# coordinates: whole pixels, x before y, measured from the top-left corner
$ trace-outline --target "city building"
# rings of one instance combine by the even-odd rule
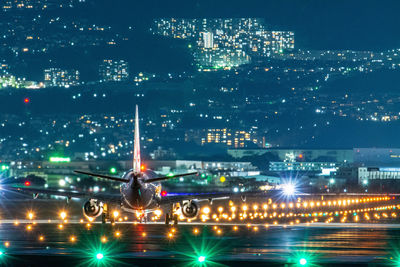
[[[44,82],[46,87],[65,87],[67,88],[71,86],[76,86],[80,84],[80,74],[78,70],[69,69],[71,70],[69,70],[57,68],[50,68],[44,70]]]
[[[229,147],[240,148],[246,147],[250,143],[254,145],[259,145],[262,141],[257,137],[257,133],[253,129],[249,131],[241,130],[233,130],[225,128],[220,129],[207,129],[205,133],[206,135],[201,138],[201,144],[203,145],[212,143],[219,144],[225,144]]]
[[[213,48],[213,33],[211,32],[204,32],[203,35],[203,47],[207,49]]]
[[[332,162],[270,162],[269,165],[269,169],[270,171],[279,172],[286,172],[290,171],[299,172],[312,173],[316,173],[324,175],[328,175],[332,172],[336,172],[337,168],[343,164]]]
[[[339,168],[337,172],[335,173],[335,177],[342,178],[353,181],[357,181],[358,184],[366,186],[372,181],[377,182],[383,182],[393,180],[400,180],[400,167],[358,167],[354,166],[352,167],[343,167]]]
[[[256,148],[254,149],[228,149],[228,154],[237,159],[247,156],[247,157],[264,155],[268,153],[273,157],[277,158],[283,162],[326,162],[349,163],[353,163],[353,149],[292,149],[270,148]]]
[[[129,65],[127,61],[123,60],[114,60],[106,59],[100,64],[99,69],[100,81],[103,82],[119,82],[128,80],[129,76]]]
[[[272,55],[294,50],[294,32],[290,31],[275,31],[267,29],[263,19],[259,18],[243,18],[185,19],[163,18],[155,20],[151,29],[153,33],[173,38],[186,39],[193,42],[195,45],[193,52],[199,71],[208,71],[214,69],[228,69],[250,63],[253,57],[268,57]]]
[[[0,7],[5,11],[14,10],[12,9],[22,10],[26,9],[41,10],[57,8],[63,8],[67,7],[71,8],[76,3],[80,2],[84,2],[87,0],[5,0],[1,5]]]
[[[371,166],[373,165],[384,166],[396,166],[400,165],[400,148],[354,148],[354,162]]]

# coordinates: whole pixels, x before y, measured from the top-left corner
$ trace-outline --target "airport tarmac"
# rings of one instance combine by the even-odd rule
[[[58,220],[51,221],[45,220],[2,220],[0,225],[1,253],[0,259],[5,265],[38,266],[45,260],[54,260],[54,264],[64,265],[66,260],[74,262],[74,265],[104,265],[114,266],[126,263],[141,266],[163,266],[172,264],[178,266],[197,265],[199,257],[204,256],[209,266],[224,266],[232,266],[245,262],[279,264],[297,264],[302,257],[310,264],[324,265],[337,264],[343,265],[364,264],[373,265],[388,264],[396,259],[395,251],[400,248],[400,226],[395,224],[325,224],[317,223],[310,225],[282,226],[255,224],[250,225],[226,224],[211,225],[194,223],[182,223],[177,226],[167,226],[160,223],[141,224],[129,222],[110,224],[93,223],[89,225],[75,221],[64,223]],[[105,257],[100,260],[95,257],[100,253]],[[35,262],[29,262],[34,258]]]

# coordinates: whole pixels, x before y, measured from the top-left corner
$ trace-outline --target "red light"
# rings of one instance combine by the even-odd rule
[[[298,156],[300,159],[303,158],[303,154],[299,154]]]
[[[163,197],[167,196],[167,192],[165,191],[161,191],[161,196]]]
[[[24,185],[26,186],[30,186],[31,184],[31,182],[29,181],[25,181]]]
[[[30,99],[29,98],[25,98],[24,101],[24,103],[29,103],[30,101]]]

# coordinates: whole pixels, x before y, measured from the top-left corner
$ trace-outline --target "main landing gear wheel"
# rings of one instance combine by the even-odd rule
[[[101,216],[102,222],[102,224],[105,224],[106,222],[106,213],[103,212]]]
[[[178,216],[179,215],[175,214],[174,213],[173,218],[174,225],[178,225]]]
[[[169,225],[170,221],[170,217],[169,213],[166,213],[165,218],[165,224],[168,225]]]

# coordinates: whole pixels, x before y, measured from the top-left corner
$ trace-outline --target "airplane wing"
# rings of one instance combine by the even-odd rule
[[[161,205],[176,203],[188,200],[206,201],[224,199],[237,199],[241,198],[243,199],[247,197],[269,197],[281,191],[279,190],[271,190],[269,191],[258,191],[236,192],[227,192],[205,193],[181,194],[173,194],[162,197],[159,203]]]
[[[119,203],[121,200],[121,196],[120,194],[96,193],[91,193],[75,191],[66,191],[59,189],[42,189],[36,188],[14,187],[7,187],[6,189],[16,192],[24,193],[29,194],[40,194],[58,196],[62,196],[70,198],[82,198],[91,199],[91,198],[106,202],[110,202]]]

